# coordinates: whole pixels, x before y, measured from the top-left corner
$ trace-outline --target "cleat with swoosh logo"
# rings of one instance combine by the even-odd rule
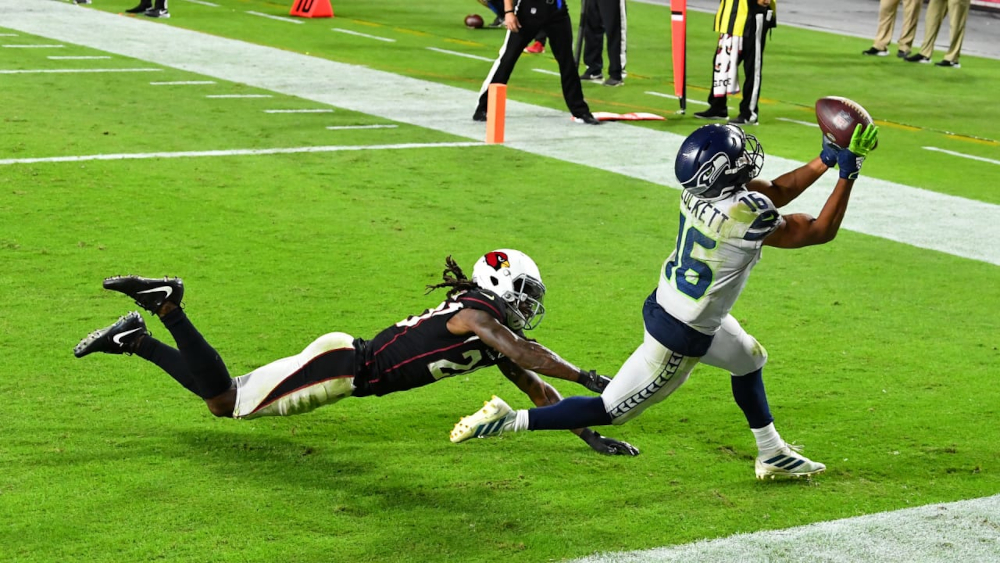
[[[128,276],[118,276],[106,278],[103,283],[103,288],[122,293],[132,298],[142,308],[152,313],[156,314],[165,302],[170,302],[180,307],[184,291],[183,281],[179,278],[146,278],[130,275]]]
[[[114,354],[134,354],[136,344],[142,336],[149,334],[142,316],[137,312],[130,312],[111,325],[93,332],[81,341],[74,349],[74,355],[79,358],[95,352]]]

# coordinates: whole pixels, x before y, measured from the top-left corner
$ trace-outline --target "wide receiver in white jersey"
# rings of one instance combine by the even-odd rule
[[[763,150],[755,138],[733,125],[703,125],[685,139],[675,159],[675,173],[684,189],[681,195],[679,230],[674,250],[661,269],[659,285],[644,303],[644,339],[600,397],[570,397],[548,407],[514,411],[501,399],[495,396],[479,411],[462,419],[451,433],[452,442],[525,430],[566,429],[627,422],[680,387],[699,362],[729,370],[734,398],[745,415],[759,447],[754,469],[758,478],[806,477],[825,471],[825,465],[809,460],[783,441],[775,429],[761,377],[768,356],[765,350],[730,313],[765,245],[790,249],[826,243],[835,237],[846,212],[849,196],[864,160],[877,143],[877,126],[857,127],[850,146],[842,150],[825,142],[818,158],[771,181],[757,179],[763,164]],[[834,165],[840,168],[840,178],[817,219],[805,214],[781,215],[777,210],[792,201]]]

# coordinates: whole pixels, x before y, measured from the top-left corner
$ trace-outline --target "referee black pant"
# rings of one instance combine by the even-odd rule
[[[744,79],[742,89],[742,100],[740,104],[740,117],[752,121],[758,121],[758,104],[760,92],[762,75],[763,55],[769,23],[768,18],[772,16],[770,11],[762,11],[749,13],[744,29],[743,46],[738,63],[742,64]],[[726,110],[726,96],[715,97],[710,90],[708,101],[712,109],[722,112]]]
[[[477,112],[486,112],[488,97],[488,88],[491,83],[507,84],[516,63],[523,51],[540,31],[544,31],[549,38],[549,46],[559,66],[562,90],[566,105],[574,117],[581,117],[590,113],[589,107],[585,101],[579,76],[573,55],[572,36],[573,32],[569,12],[564,8],[558,11],[554,6],[549,10],[546,4],[538,3],[544,6],[539,12],[549,11],[532,15],[523,7],[517,15],[522,28],[515,33],[508,30],[498,58],[493,65],[481,88]],[[519,5],[528,4],[522,1]]]
[[[625,0],[582,0],[588,2],[585,13],[583,62],[585,63],[587,72],[591,74],[601,74],[603,70],[603,47],[605,35],[607,39],[608,65],[608,77],[621,80],[626,64],[626,39],[627,21]]]

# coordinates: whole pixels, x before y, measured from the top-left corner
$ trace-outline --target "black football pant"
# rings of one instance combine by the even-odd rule
[[[743,48],[738,62],[742,64],[744,79],[742,90],[742,100],[740,106],[740,116],[751,121],[755,121],[759,118],[758,107],[762,75],[763,55],[770,12],[753,12],[749,14],[744,30],[743,41]],[[712,109],[722,113],[726,108],[726,96],[715,97],[710,90],[708,101]]]
[[[608,63],[608,77],[621,80],[626,64],[626,38],[627,22],[625,0],[586,0],[588,4],[586,11],[583,30],[584,42],[583,59],[588,73],[597,74],[603,72],[603,47],[605,35],[607,39]]]
[[[174,338],[177,345],[176,349],[148,335],[143,338],[136,352],[137,355],[157,365],[188,390],[204,399],[211,399],[227,391],[233,384],[224,362],[216,351],[204,338],[186,316],[182,309],[176,308],[162,318],[163,323]]]
[[[573,30],[568,10],[554,10],[549,14],[530,15],[527,9],[521,8],[525,15],[517,14],[522,28],[516,33],[508,31],[498,57],[481,88],[477,111],[486,111],[488,99],[488,86],[495,83],[507,84],[516,63],[525,48],[542,30],[548,36],[550,48],[559,66],[562,91],[567,106],[574,117],[581,117],[591,112],[584,98],[580,80],[572,51]]]

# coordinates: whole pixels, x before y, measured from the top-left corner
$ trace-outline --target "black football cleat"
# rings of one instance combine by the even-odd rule
[[[477,109],[474,113],[473,120],[477,122],[483,122],[487,121],[487,114],[486,110]]]
[[[580,116],[575,116],[572,118],[575,123],[580,123],[592,125],[600,125],[603,123],[594,117],[591,113],[587,113]]]
[[[111,354],[134,354],[136,344],[142,336],[149,334],[142,316],[137,312],[130,312],[111,325],[93,332],[81,341],[74,349],[74,354],[78,359],[95,352],[99,352]]]
[[[118,276],[106,278],[102,284],[105,289],[120,292],[134,299],[137,305],[150,312],[156,314],[165,302],[170,302],[180,307],[184,291],[183,281],[179,278],[171,278],[167,277],[158,279],[138,277],[140,276]]]

